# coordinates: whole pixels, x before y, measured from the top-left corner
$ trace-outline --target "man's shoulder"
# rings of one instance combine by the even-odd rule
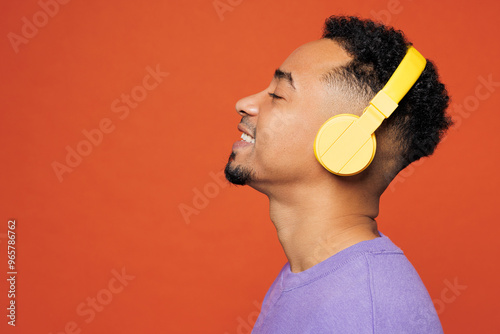
[[[313,267],[301,273],[291,273],[288,264],[283,268],[274,284],[262,310],[264,314],[258,326],[270,326],[272,333],[288,333],[292,332],[315,333],[337,332],[342,333],[373,333],[374,330],[381,333],[442,333],[440,323],[427,291],[416,271],[401,250],[386,237],[382,237],[362,242],[345,249]]]
[[[403,252],[384,235],[383,239],[365,245],[359,249],[353,249],[342,265],[328,275],[323,276],[324,280],[317,288],[323,290],[325,297],[317,308],[326,309],[334,309],[338,312],[342,312],[344,316],[356,318],[371,319],[374,328],[385,333],[408,332],[423,333],[421,332],[438,333],[442,331],[440,323],[431,299],[423,282],[415,269]]]
[[[365,299],[369,298],[372,303],[396,305],[398,301],[404,301],[406,296],[410,296],[415,303],[417,297],[426,302],[430,300],[428,293],[420,277],[414,267],[400,248],[395,245],[389,238],[383,236],[372,240],[362,242],[348,248],[344,254],[340,252],[326,262],[322,272],[318,272],[318,283],[324,286],[329,291],[340,291],[343,298],[349,298],[349,294],[344,292],[352,290],[364,292]],[[335,296],[337,301],[339,296]]]

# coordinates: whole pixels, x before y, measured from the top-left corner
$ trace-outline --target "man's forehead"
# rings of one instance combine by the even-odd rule
[[[342,49],[338,43],[329,39],[321,39],[304,44],[291,53],[289,57],[284,62],[279,69],[284,72],[291,73],[291,74],[295,81],[320,79],[324,73],[336,67],[344,65],[352,59],[343,48]]]

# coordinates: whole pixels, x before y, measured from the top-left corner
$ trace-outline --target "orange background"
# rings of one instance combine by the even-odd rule
[[[273,72],[297,46],[320,37],[324,19],[331,14],[353,14],[380,19],[403,30],[423,55],[435,61],[453,99],[451,111],[457,124],[432,158],[409,167],[383,196],[379,229],[400,246],[417,269],[436,304],[446,333],[496,333],[500,331],[498,273],[498,190],[500,186],[498,134],[500,87],[485,88],[479,77],[500,82],[499,2],[382,0],[378,1],[310,1],[220,0],[231,8],[219,16],[211,0],[169,1],[69,1],[44,23],[37,0],[17,2],[5,1],[0,5],[1,67],[1,149],[0,249],[2,253],[0,293],[1,333],[78,333],[132,333],[247,333],[265,293],[286,260],[268,217],[266,197],[252,190],[215,182],[211,175],[222,171],[233,142],[239,138],[234,102],[266,87]],[[17,328],[7,326],[6,244],[7,221],[15,217],[17,224]],[[54,161],[65,164],[67,146],[76,149],[78,145],[89,154],[59,181],[52,167]],[[32,22],[34,15],[42,27],[15,50],[8,38],[10,32],[22,36],[23,16]],[[104,118],[112,129],[97,145],[85,148],[83,131],[96,129]],[[141,89],[149,68],[157,67],[168,75],[152,90]],[[125,115],[124,103],[114,101],[131,92],[143,99]],[[87,298],[97,298],[100,308],[92,317]],[[129,277],[126,283],[119,283],[112,274],[124,270]],[[455,292],[446,287],[454,282],[467,287]],[[184,218],[180,210],[190,207],[192,214]],[[460,114],[457,105],[469,108]],[[145,82],[151,88],[155,80]]]

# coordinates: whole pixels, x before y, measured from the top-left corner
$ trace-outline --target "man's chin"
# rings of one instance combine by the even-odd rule
[[[242,166],[234,166],[235,164],[234,160],[235,156],[234,151],[230,156],[227,164],[224,171],[226,179],[231,183],[237,185],[247,185],[251,180],[252,173],[251,170]]]

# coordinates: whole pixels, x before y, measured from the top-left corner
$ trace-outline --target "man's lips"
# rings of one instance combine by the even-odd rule
[[[252,138],[253,140],[254,136],[250,133],[252,132],[246,128],[242,123],[239,123],[238,126],[238,130],[246,134]]]
[[[232,149],[233,152],[239,149],[253,145],[252,143],[249,143],[242,140],[238,141],[237,141],[233,144]]]
[[[250,134],[251,132],[241,123],[239,124],[238,125],[238,130],[242,132],[241,139],[233,144],[232,150],[234,151],[241,148],[246,147],[253,145],[255,141],[254,137]]]

